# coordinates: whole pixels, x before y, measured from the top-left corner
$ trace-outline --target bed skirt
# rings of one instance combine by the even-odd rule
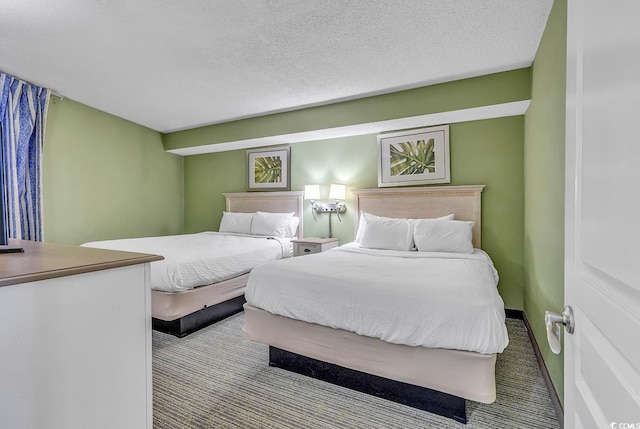
[[[245,302],[244,295],[248,274],[244,274],[237,277],[221,282],[185,291],[172,293],[152,290],[151,298],[152,304],[152,329],[182,337],[241,311]]]
[[[496,397],[495,376],[496,354],[482,354],[474,352],[408,346],[388,343],[378,339],[360,336],[351,332],[308,323],[272,314],[245,303],[245,323],[243,329],[244,337],[299,355],[360,372],[445,393],[457,397],[485,403],[493,403]]]
[[[226,318],[243,310],[243,305],[246,301],[244,295],[210,306],[171,321],[167,321],[155,318],[152,318],[152,327],[154,330],[177,336],[181,338],[187,335],[203,328]]]
[[[271,346],[269,346],[269,365],[294,372],[354,390],[446,417],[466,424],[466,404],[465,399],[423,387],[397,381],[314,359]]]

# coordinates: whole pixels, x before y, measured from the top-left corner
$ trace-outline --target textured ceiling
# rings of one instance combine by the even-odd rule
[[[553,0],[157,0],[3,0],[0,10],[0,71],[52,89],[61,95],[162,132],[167,132],[264,114],[339,101],[529,66],[534,58]]]

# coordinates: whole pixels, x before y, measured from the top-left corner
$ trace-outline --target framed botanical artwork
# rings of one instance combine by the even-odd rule
[[[267,190],[271,189],[286,190],[290,189],[290,146],[281,146],[279,147],[270,147],[258,149],[247,150],[248,172],[248,190]]]
[[[382,187],[445,183],[450,183],[449,129],[448,125],[378,135],[378,186]]]

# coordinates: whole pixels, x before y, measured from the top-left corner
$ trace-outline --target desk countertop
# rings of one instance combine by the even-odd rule
[[[23,240],[9,240],[9,246],[0,246],[0,247],[23,248],[25,253],[8,253],[0,254],[0,287],[23,283],[96,271],[162,260],[162,256],[147,254],[90,248],[46,243]]]

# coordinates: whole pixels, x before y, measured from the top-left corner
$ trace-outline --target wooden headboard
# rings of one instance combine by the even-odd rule
[[[456,220],[463,220],[475,222],[473,229],[473,246],[481,248],[481,195],[484,185],[471,185],[469,186],[442,186],[395,188],[385,188],[354,190],[355,231],[357,231],[361,211],[380,216],[410,218],[433,218],[453,214]]]
[[[252,213],[258,211],[277,213],[293,212],[300,220],[298,227],[297,237],[303,238],[303,201],[304,191],[278,191],[276,192],[255,192],[233,193],[223,193],[226,199],[226,211],[231,212],[235,212]]]

